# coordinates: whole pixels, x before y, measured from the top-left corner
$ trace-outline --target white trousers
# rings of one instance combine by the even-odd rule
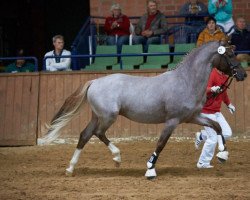
[[[228,34],[227,35],[231,35],[234,31],[234,28],[232,28],[234,26],[234,22],[232,18],[227,21],[223,23],[218,22],[216,23],[224,28],[224,32]],[[228,33],[228,32],[231,28],[231,31]]]
[[[210,164],[211,161],[214,155],[215,150],[217,142],[217,133],[212,128],[208,127],[203,127],[206,129],[201,131],[202,135],[202,139],[205,141],[200,157],[198,162],[204,164]],[[222,129],[222,133],[224,137],[226,140],[230,138],[232,135],[232,131],[229,125],[224,117],[221,112],[217,112],[213,114],[206,114],[202,113],[202,115],[215,121],[219,123]]]

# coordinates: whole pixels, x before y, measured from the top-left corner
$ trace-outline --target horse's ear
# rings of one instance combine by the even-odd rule
[[[235,51],[236,50],[236,46],[234,45],[230,45],[231,50]]]
[[[227,42],[227,39],[226,38],[222,38],[220,41],[220,45],[222,46],[226,46]]]
[[[231,43],[231,37],[227,35],[225,37],[220,40],[220,44],[223,46],[226,46]]]
[[[232,35],[228,35],[230,36],[227,35],[227,41],[228,39],[229,44],[231,44],[231,41]]]

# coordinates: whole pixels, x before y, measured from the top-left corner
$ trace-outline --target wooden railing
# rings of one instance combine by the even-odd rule
[[[79,86],[81,82],[85,82],[112,73],[112,71],[98,72],[93,72],[74,71],[70,72],[66,72],[46,73],[48,72],[33,73],[0,74],[0,145],[35,145],[37,137],[41,137],[46,134],[47,130],[45,124],[50,122],[55,113],[59,110],[65,99]],[[236,109],[235,115],[231,115],[227,110],[224,105],[222,111],[232,128],[234,136],[244,136],[249,134],[250,130],[250,108],[248,104],[250,97],[250,80],[248,78],[243,82],[237,82],[234,80],[228,92],[230,98]],[[119,116],[117,120],[108,131],[107,136],[110,137],[150,136],[159,136],[163,126],[162,124],[156,125],[140,124],[129,120],[123,117]],[[62,131],[61,137],[78,137],[80,132],[84,129],[91,116],[90,108],[87,104],[79,115],[74,118]],[[178,126],[173,135],[174,136],[194,137],[194,133],[203,127],[195,125],[183,124]],[[143,76],[154,76],[165,71],[162,70],[143,70],[139,71],[122,71],[128,74]],[[250,69],[247,69],[248,76],[250,75]]]

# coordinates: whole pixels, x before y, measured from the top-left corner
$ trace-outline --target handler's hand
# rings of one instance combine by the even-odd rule
[[[234,115],[235,110],[235,106],[234,106],[230,103],[228,106],[228,108],[232,115],[233,113]]]
[[[220,86],[215,86],[211,87],[211,92],[218,93],[222,92],[221,91],[221,90]]]

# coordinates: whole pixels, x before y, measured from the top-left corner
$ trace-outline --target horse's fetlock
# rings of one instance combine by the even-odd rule
[[[157,154],[154,152],[149,159],[147,163],[147,168],[150,169],[154,168],[156,162],[158,158]]]

